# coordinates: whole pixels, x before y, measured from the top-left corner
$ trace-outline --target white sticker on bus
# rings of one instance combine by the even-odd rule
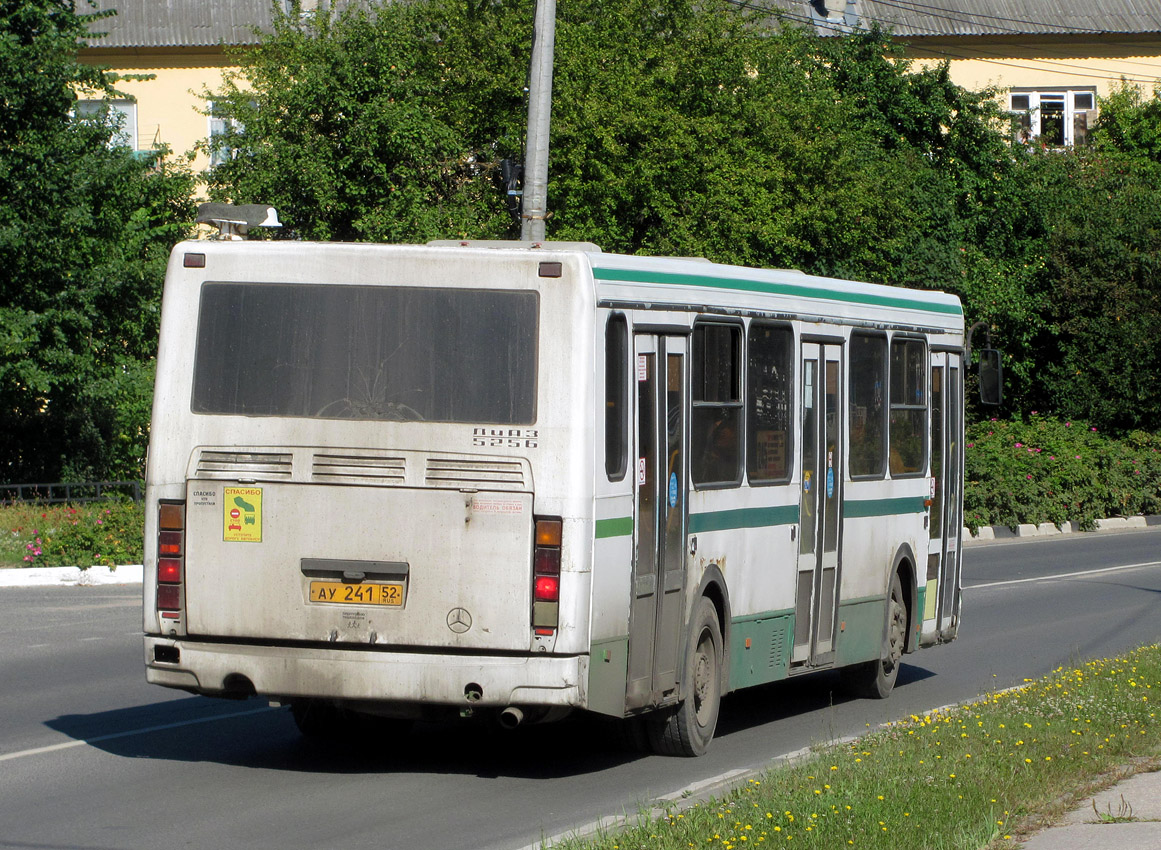
[[[524,512],[524,502],[518,498],[494,496],[477,496],[472,497],[472,511],[480,513],[507,514],[519,514]]]

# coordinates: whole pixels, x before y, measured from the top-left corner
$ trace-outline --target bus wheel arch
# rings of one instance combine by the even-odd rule
[[[683,698],[677,705],[652,712],[644,717],[649,747],[657,754],[679,756],[700,756],[706,752],[715,733],[722,697],[728,690],[730,606],[724,577],[715,563],[707,567],[693,597],[682,655],[680,686]]]
[[[902,656],[915,648],[912,623],[916,609],[915,573],[910,550],[905,544],[897,554],[889,575],[884,610],[884,630],[882,636],[880,658],[858,664],[844,671],[844,677],[853,693],[867,698],[886,699],[893,689],[902,663]]]
[[[646,729],[651,749],[660,755],[699,756],[707,751],[715,732],[723,689],[725,658],[723,633],[716,606],[709,596],[698,596],[689,621],[687,646],[682,659],[682,699],[677,705],[655,711],[648,715]]]
[[[717,564],[711,563],[707,567],[701,579],[690,610],[691,620],[701,598],[708,599],[716,610],[722,639],[722,676],[721,691],[723,695],[729,691],[731,608],[725,578]]]
[[[917,627],[919,623],[918,613],[918,581],[915,566],[917,562],[911,547],[904,543],[897,552],[893,562],[892,574],[898,576],[901,582],[906,611],[906,623],[904,653],[914,652],[918,647]],[[888,600],[891,587],[888,583]]]

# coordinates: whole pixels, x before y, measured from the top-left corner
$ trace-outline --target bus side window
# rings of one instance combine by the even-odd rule
[[[605,353],[605,466],[609,481],[621,481],[627,472],[628,401],[628,334],[626,318],[621,314],[612,314],[609,319],[606,328]]]
[[[737,484],[741,481],[742,396],[741,391],[741,327],[733,324],[715,323],[700,323],[694,327],[692,350],[692,402],[691,475],[696,485]]]
[[[789,480],[791,466],[792,436],[791,419],[793,380],[793,335],[790,328],[754,321],[750,325],[748,336],[747,429],[747,474],[751,484],[784,482]]]
[[[927,356],[923,340],[897,337],[891,343],[890,404],[889,440],[890,444],[890,471],[893,476],[919,475],[925,473],[927,425]]]
[[[885,426],[887,378],[887,341],[884,335],[852,332],[848,358],[850,379],[849,402],[849,473],[854,478],[883,477],[886,466],[886,431]]]

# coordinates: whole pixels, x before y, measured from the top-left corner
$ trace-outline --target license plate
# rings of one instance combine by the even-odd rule
[[[310,584],[309,597],[311,602],[322,603],[378,605],[387,606],[401,606],[403,602],[403,583],[383,584],[351,584],[339,582],[313,581]]]

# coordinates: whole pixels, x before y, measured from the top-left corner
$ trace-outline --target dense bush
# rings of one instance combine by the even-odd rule
[[[80,505],[43,505],[20,503],[0,506],[0,566],[50,567],[55,566],[78,566],[83,569],[96,565],[140,564],[143,557],[143,507],[128,500],[110,500]]]
[[[1082,528],[1091,528],[1096,518],[1161,513],[1161,436],[1137,431],[1120,440],[1106,437],[1093,426],[1034,414],[1026,421],[986,421],[970,426],[965,436],[965,524],[973,530],[982,525],[1015,526],[1022,523],[1077,521]]]

